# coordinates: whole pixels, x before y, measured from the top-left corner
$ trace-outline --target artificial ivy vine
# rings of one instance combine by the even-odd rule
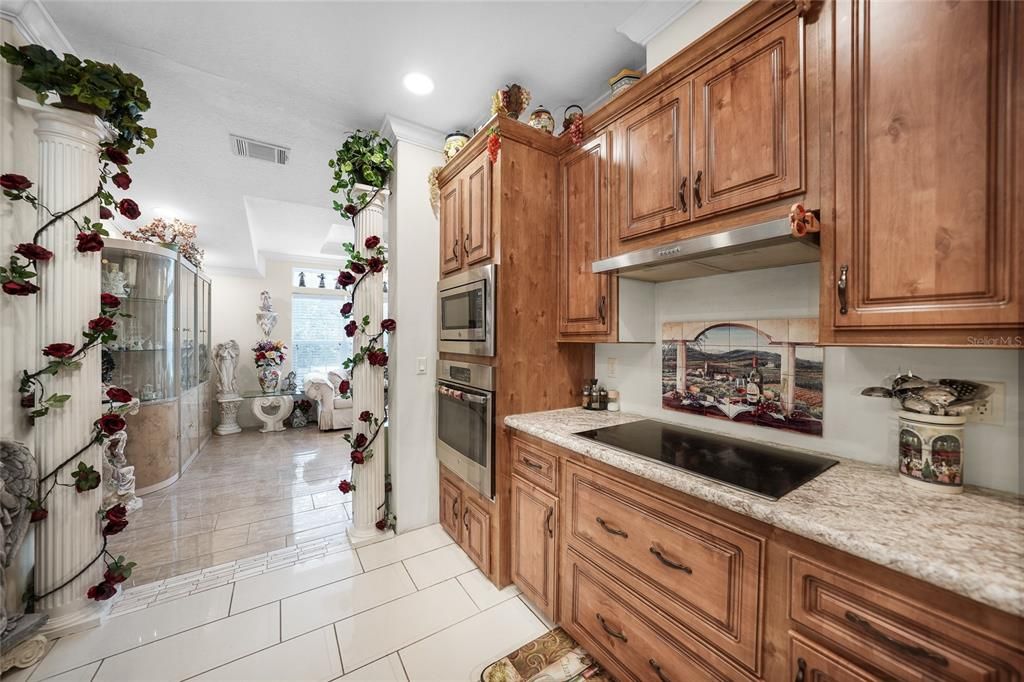
[[[352,241],[343,245],[347,258],[345,268],[339,272],[338,285],[350,291],[350,300],[341,307],[340,313],[347,322],[344,328],[347,336],[352,339],[359,332],[362,343],[342,365],[351,372],[358,365],[365,362],[382,370],[388,365],[389,357],[383,345],[384,336],[396,332],[397,322],[390,318],[382,320],[378,329],[371,328],[370,316],[366,314],[358,317],[354,305],[356,291],[367,278],[382,274],[388,265],[387,249],[378,235],[370,235],[362,243],[365,254]],[[395,166],[389,155],[391,143],[374,131],[357,131],[348,137],[329,164],[334,171],[334,183],[330,190],[336,193],[345,189],[346,204],[333,201],[334,208],[355,227],[356,217],[371,204],[386,183]],[[351,448],[350,457],[353,468],[352,480],[341,480],[337,487],[344,495],[356,489],[357,466],[364,464],[374,456],[373,446],[387,420],[387,408],[385,404],[385,414],[378,416],[367,410],[361,412],[351,434],[344,435]],[[391,482],[385,482],[385,500],[378,510],[379,518],[375,524],[379,531],[394,527],[397,518],[390,510]],[[351,382],[343,379],[338,392],[345,398],[352,398]],[[355,194],[356,185],[364,185],[374,188],[372,193],[362,192]]]

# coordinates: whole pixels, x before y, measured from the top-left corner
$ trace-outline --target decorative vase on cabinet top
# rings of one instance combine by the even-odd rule
[[[530,126],[549,134],[553,134],[555,125],[553,114],[542,106],[534,110],[530,115],[528,122]]]

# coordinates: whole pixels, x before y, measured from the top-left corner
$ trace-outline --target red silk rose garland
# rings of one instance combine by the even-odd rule
[[[347,322],[344,328],[347,336],[352,339],[358,331],[365,342],[343,364],[344,368],[351,371],[360,363],[366,362],[373,366],[383,368],[387,366],[389,357],[382,343],[384,336],[396,332],[397,322],[390,318],[382,320],[379,329],[371,329],[369,315],[364,315],[358,319],[354,318],[353,305],[356,291],[366,278],[383,272],[388,264],[387,250],[377,235],[371,235],[364,240],[364,246],[369,255],[361,254],[353,242],[345,243],[343,247],[348,257],[345,268],[339,272],[338,285],[345,289],[351,288],[351,300],[343,304],[340,313]],[[381,433],[387,418],[387,405],[382,419],[368,410],[362,411],[358,417],[358,425],[344,437],[351,447],[350,457],[353,467],[364,464],[374,456],[373,444]],[[380,530],[394,528],[397,518],[390,510],[391,483],[386,480],[384,501],[378,509],[380,516],[375,525]],[[360,195],[358,205],[350,203],[342,206],[335,201],[335,206],[345,218],[350,219],[354,229],[356,216],[370,204],[380,191],[379,187],[371,196]],[[356,489],[356,482],[345,479],[338,484],[339,491],[346,494]],[[344,379],[338,389],[342,397],[351,398],[351,383]],[[363,430],[356,434],[356,428]]]
[[[87,217],[77,218],[71,214],[96,199],[100,200],[99,220],[109,220],[114,216],[108,206],[115,206],[124,217],[134,220],[142,214],[138,206],[130,197],[116,201],[104,187],[109,178],[118,188],[127,189],[131,182],[125,167],[132,162],[126,152],[114,146],[106,146],[101,153],[100,184],[94,193],[69,209],[57,212],[46,206],[30,190],[33,184],[27,177],[16,174],[0,174],[0,186],[8,200],[26,202],[37,210],[45,211],[50,217],[34,234],[31,242],[19,244],[14,250],[7,267],[0,266],[0,287],[6,295],[26,296],[40,292],[40,286],[31,280],[38,278],[39,264],[51,261],[55,254],[38,243],[44,232],[65,217],[76,226],[76,251],[84,254],[100,252],[104,244],[102,237],[109,235],[102,224]],[[100,302],[100,315],[90,321],[83,333],[84,341],[77,349],[73,343],[53,342],[40,351],[48,361],[42,368],[33,372],[23,370],[19,385],[20,405],[27,410],[31,423],[71,400],[71,395],[52,393],[46,396],[42,379],[66,370],[78,370],[81,366],[80,359],[97,346],[110,343],[117,338],[115,327],[117,317],[131,317],[118,309],[122,303],[118,297],[103,293]],[[33,523],[45,521],[50,514],[44,504],[57,485],[74,488],[79,493],[96,489],[101,483],[101,474],[92,466],[80,461],[70,474],[71,482],[59,482],[60,473],[94,445],[100,444],[126,427],[124,419],[113,410],[113,402],[130,402],[133,398],[125,389],[112,387],[107,392],[112,408],[96,420],[89,442],[40,479],[37,496],[27,501]],[[115,557],[107,551],[108,537],[124,530],[128,525],[126,508],[120,503],[108,509],[99,511],[103,542],[97,555],[71,578],[42,594],[30,593],[25,600],[31,604],[57,592],[72,583],[104,557],[109,558],[102,582],[88,589],[87,597],[99,601],[109,599],[117,593],[116,585],[130,577],[135,564],[121,556]],[[118,167],[116,175],[110,169],[111,163]]]

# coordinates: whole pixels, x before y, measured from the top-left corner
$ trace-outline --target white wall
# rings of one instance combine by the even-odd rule
[[[656,418],[743,437],[826,452],[865,461],[896,467],[896,418],[888,400],[866,398],[858,395],[865,386],[878,385],[883,377],[902,369],[929,378],[949,377],[1007,383],[1006,422],[1004,426],[969,424],[966,431],[965,482],[1020,493],[1022,471],[1019,453],[1021,430],[1021,353],[1014,350],[971,349],[825,348],[824,435],[816,437],[681,413],[661,408],[661,344],[650,344],[598,344],[596,352],[596,376],[609,387],[621,390],[622,409]],[[654,290],[658,339],[662,322],[817,317],[818,308],[818,264],[803,265],[657,284]],[[615,377],[609,374],[609,360],[616,366]]]
[[[267,261],[264,277],[239,276],[213,271],[210,275],[212,282],[211,306],[213,346],[233,338],[239,343],[241,353],[237,376],[239,391],[259,391],[259,386],[251,347],[264,338],[255,317],[260,303],[260,291],[267,290],[271,294],[274,308],[278,315],[278,321],[272,333],[273,340],[283,340],[289,347],[281,372],[283,378],[292,369],[292,294],[297,293],[338,297],[340,309],[343,294],[332,289],[319,290],[313,277],[307,280],[308,287],[299,289],[292,286],[292,272],[294,267],[307,268],[311,270],[327,270],[331,267],[324,262],[316,263],[293,261]],[[239,423],[243,428],[261,426],[260,422],[252,415],[250,404],[247,400],[239,411]],[[214,404],[214,420],[219,422],[219,412]],[[339,269],[342,264],[340,260],[332,266]]]
[[[443,164],[441,152],[398,138],[395,148],[396,171],[392,178],[389,217],[389,298],[392,315],[398,322],[398,332],[391,338],[389,373],[389,459],[393,485],[392,502],[401,532],[438,522],[438,470],[435,446],[436,433],[434,387],[438,354],[436,338],[436,283],[439,278],[439,222],[430,209],[427,176],[431,168]],[[425,373],[417,374],[417,364],[425,362]]]
[[[646,45],[647,53],[646,67],[649,72],[731,15],[747,4],[747,0],[701,0],[692,8],[652,38]]]

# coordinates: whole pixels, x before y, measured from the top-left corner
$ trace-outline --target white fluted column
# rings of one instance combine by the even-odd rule
[[[99,315],[101,253],[79,253],[76,249],[76,229],[71,221],[65,218],[46,230],[39,243],[54,253],[53,260],[40,266],[37,320],[39,345],[61,342],[81,344],[88,321]],[[39,146],[39,174],[35,189],[41,202],[57,213],[75,205],[94,192],[99,182],[98,153],[101,132],[94,116],[41,106],[35,113]],[[97,516],[102,503],[103,487],[79,494],[73,487],[57,486],[45,503],[50,516],[36,527],[35,589],[42,595],[77,573],[95,557],[103,543]],[[46,394],[71,394],[69,402],[38,420],[34,429],[35,453],[43,476],[87,443],[93,432],[93,423],[101,413],[101,351],[95,348],[83,358],[81,368],[43,378]],[[37,608],[51,617],[44,631],[51,636],[60,636],[92,627],[109,607],[110,602],[95,602],[86,597],[88,588],[101,580],[105,565],[101,559],[67,587],[37,603]],[[94,445],[58,475],[59,483],[72,483],[70,473],[80,460],[102,472],[103,454],[100,445]],[[92,201],[73,215],[98,219],[99,201]],[[40,212],[40,225],[48,218]],[[43,363],[45,358],[37,354],[37,363]]]
[[[353,465],[353,477],[356,487],[353,493],[353,524],[348,531],[353,546],[378,539],[385,534],[374,526],[384,513],[385,482],[386,437],[383,430],[372,446],[374,456],[361,465]],[[354,439],[358,433],[364,433],[368,438],[372,436],[372,426],[359,421],[357,416],[367,409],[380,419],[384,419],[384,370],[365,361],[354,367],[352,379],[354,423],[352,433]],[[378,334],[383,316],[383,272],[368,277],[358,286],[353,303],[353,319],[360,321],[364,315],[370,317],[366,335],[357,332],[352,342],[357,350],[366,342],[368,336]],[[385,204],[390,191],[382,189],[355,218],[355,244],[358,251],[368,258],[371,254],[365,247],[365,239],[376,234],[383,242],[385,223]],[[357,186],[356,193],[365,191],[372,196],[373,188]]]

